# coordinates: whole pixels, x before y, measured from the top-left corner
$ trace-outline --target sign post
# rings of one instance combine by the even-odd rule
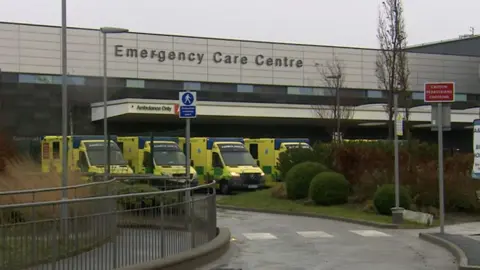
[[[444,203],[444,179],[443,156],[443,131],[451,129],[449,121],[450,117],[448,114],[448,119],[444,119],[444,112],[446,109],[449,113],[450,104],[447,104],[455,101],[455,82],[430,82],[424,84],[424,99],[425,103],[436,103],[437,108],[436,111],[436,117],[435,121],[432,121],[432,130],[437,130],[438,134],[438,167],[439,189],[440,232],[440,233],[444,233],[445,210]],[[433,110],[432,111],[432,118],[434,117]]]
[[[394,169],[395,191],[395,207],[391,208],[392,214],[392,223],[399,224],[403,223],[403,215],[404,209],[400,207],[400,194],[399,196],[400,189],[400,185],[399,162],[399,156],[398,137],[403,135],[403,126],[400,126],[399,119],[401,122],[401,116],[398,112],[398,97],[399,93],[395,91],[393,94],[394,112],[395,123],[394,128]]]
[[[190,118],[196,118],[196,92],[191,92],[188,91],[184,92],[179,92],[179,118],[186,118],[186,132],[185,136],[186,140],[185,144],[186,162],[186,176],[189,184],[190,176],[190,165],[191,161],[190,152]]]
[[[474,160],[471,175],[473,179],[479,180],[480,178],[480,119],[475,119],[473,122],[473,146]],[[480,196],[479,199],[480,201]]]
[[[186,140],[185,143],[186,167],[186,186],[191,188],[190,166],[191,162],[190,139],[190,118],[196,118],[196,92],[185,91],[187,92],[179,92],[179,118],[186,118],[186,124],[185,136]],[[191,217],[194,212],[194,208],[193,201],[191,197],[191,191],[187,190],[185,197],[185,201],[189,202],[186,206],[186,218]],[[191,231],[191,239],[192,247],[195,247],[195,236],[194,231],[193,224],[191,224],[190,233]]]

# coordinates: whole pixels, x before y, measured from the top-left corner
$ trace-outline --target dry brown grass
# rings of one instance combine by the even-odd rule
[[[47,173],[43,173],[39,164],[28,158],[17,159],[6,162],[4,170],[0,175],[0,192],[30,190],[61,187],[61,175],[55,171]],[[18,204],[36,202],[57,201],[62,199],[62,190],[57,190],[53,191],[27,192],[20,194],[0,195],[0,205]],[[83,187],[67,189],[68,198],[84,198],[94,196],[96,190],[94,186]],[[58,216],[59,206],[60,205],[39,206],[35,207],[35,215],[39,218],[49,218]],[[78,172],[70,172],[68,178],[68,185],[71,186],[85,184],[85,181]],[[17,208],[14,211],[21,213],[22,218],[29,221],[33,212],[31,207],[23,207]],[[77,205],[69,204],[70,209],[86,213],[91,211],[91,209],[85,210],[82,205],[76,204]],[[1,212],[11,212],[13,209],[7,209]]]
[[[41,167],[29,158],[24,158],[8,162],[6,164],[4,173],[0,174],[0,192],[8,191],[40,189],[61,187],[61,174],[54,172],[45,173],[41,172]],[[18,195],[12,195],[0,196],[0,204],[25,203],[36,201],[36,202],[45,201],[55,201],[61,199],[62,191],[60,190],[54,191],[29,193]],[[86,187],[74,188],[68,190],[68,198],[82,198],[91,196],[91,189]],[[68,179],[68,185],[71,186],[85,184],[85,181],[78,172],[69,172]]]
[[[283,183],[278,183],[273,187],[271,189],[271,196],[278,199],[287,199],[286,189],[285,188],[285,184]]]

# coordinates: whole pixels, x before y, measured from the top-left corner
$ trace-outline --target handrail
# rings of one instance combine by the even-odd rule
[[[149,192],[134,193],[124,194],[111,195],[107,196],[100,196],[83,198],[65,199],[52,201],[34,202],[14,204],[0,205],[0,210],[4,209],[13,208],[20,208],[38,206],[47,206],[56,204],[60,204],[79,203],[84,202],[99,201],[103,200],[123,198],[135,196],[146,196],[162,194],[162,195],[171,194],[182,192],[192,191],[208,187],[215,186],[216,182],[214,180],[213,182],[206,184],[193,187],[177,189],[161,191]]]
[[[45,192],[65,190],[85,187],[103,184],[108,184],[118,180],[116,179],[111,179],[111,180],[99,182],[95,182],[83,184],[67,186],[63,187],[52,187],[48,188],[30,189],[23,190],[5,191],[0,192],[0,196],[7,195],[17,195],[31,193],[36,193]]]
[[[182,177],[173,177],[157,175],[152,175],[144,174],[146,175],[132,174],[110,174],[110,176],[116,177],[107,181],[103,181],[81,184],[62,187],[55,187],[34,189],[30,189],[7,191],[0,191],[0,196],[15,195],[27,194],[32,193],[51,192],[55,191],[68,190],[85,187],[103,184],[108,184],[116,181],[120,178],[140,178],[148,180],[176,180],[185,179]],[[105,174],[97,173],[86,173],[81,176],[102,176]],[[186,182],[187,180],[183,181]]]

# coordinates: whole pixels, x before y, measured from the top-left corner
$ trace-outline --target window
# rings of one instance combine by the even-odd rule
[[[62,76],[43,75],[25,74],[19,74],[18,78],[18,82],[22,83],[43,84],[55,84],[60,85],[63,83],[62,78]],[[67,76],[67,84],[70,85],[85,85],[85,83],[86,79],[84,77],[76,76]]]
[[[201,83],[197,82],[184,82],[183,85],[183,90],[201,90]]]
[[[128,79],[126,81],[126,87],[131,88],[145,88],[145,82],[144,80],[140,80]]]
[[[305,87],[288,87],[287,90],[287,94],[296,95],[314,95],[314,91],[313,88]],[[315,91],[316,93],[320,93],[321,92]]]
[[[120,150],[122,153],[123,155],[124,149],[124,142],[117,142],[117,144],[120,149]]]
[[[292,95],[300,95],[300,92],[299,87],[288,87],[287,90],[287,94]]]
[[[251,154],[254,159],[258,159],[258,144],[250,144],[249,149],[250,154]]]
[[[85,77],[74,76],[70,76],[68,79],[68,84],[75,85],[85,85],[86,80]]]
[[[313,88],[313,91],[314,95],[327,96],[335,96],[336,94],[336,89],[334,88]]]
[[[288,90],[287,91],[287,87],[278,86],[266,85],[255,85],[253,90],[254,90],[255,93],[274,94],[286,94]]]
[[[467,101],[476,101],[480,100],[480,96],[479,95],[471,94],[467,94]]]
[[[319,88],[299,87],[288,87],[287,92],[288,94],[293,95],[304,95],[325,96],[335,96],[336,90],[337,89],[331,88]]]
[[[33,75],[23,74],[19,74],[19,82],[22,83],[36,83],[36,77]]]
[[[60,143],[58,142],[52,142],[52,149],[53,155],[53,159],[60,159]]]
[[[367,97],[367,92],[366,90],[356,89],[340,89],[339,93],[341,97],[348,98],[363,98]]]
[[[86,80],[85,77],[75,76],[67,76],[67,84],[70,85],[85,85]],[[52,83],[61,85],[63,83],[62,80],[62,76],[52,76]]]
[[[107,83],[108,81],[108,87],[125,87],[126,84],[126,80],[121,78],[108,78]],[[102,86],[103,84],[103,78],[102,80]]]
[[[183,90],[184,88],[184,84],[183,82],[175,81],[170,81],[150,80],[145,80],[144,84],[145,88],[149,89],[166,90]]]
[[[219,154],[214,152],[213,154],[212,152],[212,167],[217,168],[221,168],[223,167]]]
[[[88,86],[102,86],[103,84],[103,78],[97,77],[87,77],[85,83]]]
[[[143,163],[143,168],[144,166],[147,170],[147,168],[151,168],[152,164],[152,157],[150,153],[148,152],[144,152]]]
[[[19,75],[15,73],[13,73],[1,72],[1,69],[0,71],[0,82],[13,83],[17,83],[19,80]]]
[[[78,167],[79,167],[81,172],[87,172],[88,170],[88,163],[85,152],[81,151],[79,154],[79,156]]]
[[[466,102],[467,100],[467,95],[465,94],[455,94],[455,101]]]
[[[415,100],[424,100],[424,93],[422,92],[412,92],[412,99]]]
[[[238,85],[237,86],[237,92],[246,93],[252,93],[253,91],[253,86],[251,85],[246,85],[240,84]]]
[[[368,90],[367,93],[367,97],[370,98],[384,98],[384,91],[376,90]]]
[[[226,92],[235,92],[237,91],[237,87],[235,84],[219,83],[201,83],[201,90],[204,91]]]
[[[62,80],[62,76],[54,76],[52,77],[53,81],[52,83],[55,84],[61,85],[63,83]],[[71,84],[69,82],[69,78],[67,76],[67,84]]]

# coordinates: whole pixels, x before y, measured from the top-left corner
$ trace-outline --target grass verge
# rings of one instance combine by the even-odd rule
[[[271,196],[271,190],[267,189],[268,190],[262,190],[250,192],[242,193],[235,195],[223,197],[217,200],[217,204],[220,206],[227,206],[247,208],[258,210],[275,211],[279,211],[287,213],[293,213],[314,214],[337,218],[344,218],[361,221],[374,222],[382,224],[391,224],[391,216],[383,216],[372,213],[362,211],[357,205],[324,206],[306,205],[302,203],[285,199],[279,199]],[[428,228],[428,226],[408,221],[406,221],[399,227],[402,228],[419,229]]]

